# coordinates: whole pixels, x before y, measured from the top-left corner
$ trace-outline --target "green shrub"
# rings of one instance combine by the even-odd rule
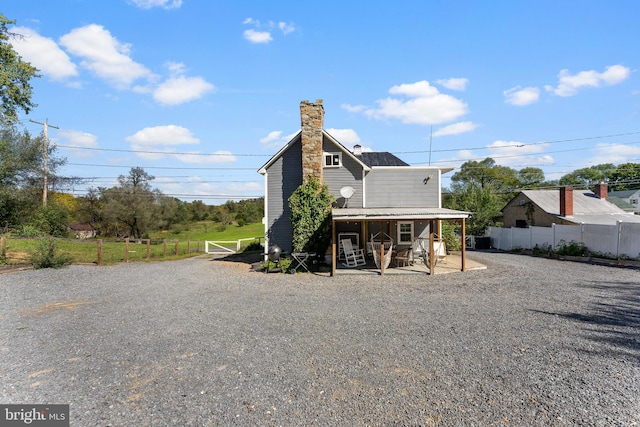
[[[19,237],[31,238],[36,237],[41,237],[43,236],[43,232],[41,230],[34,226],[29,224],[26,224],[19,227],[16,233]]]
[[[44,238],[38,241],[35,251],[31,256],[30,260],[35,269],[48,268],[60,268],[70,264],[71,258],[66,254],[59,253],[56,249],[55,244],[55,239],[48,237],[49,238]]]
[[[561,240],[558,247],[555,252],[559,255],[570,256],[588,256],[588,249],[584,243],[572,241],[567,243],[563,240]]]
[[[286,272],[288,271],[290,267],[292,262],[291,259],[285,258],[281,258],[278,264],[277,264],[272,261],[268,259],[261,265],[261,269],[264,270],[272,270],[276,268],[281,268],[282,272]]]
[[[441,237],[444,242],[446,247],[448,251],[461,251],[461,236],[456,232],[456,228],[453,224],[448,224],[442,223],[442,235]]]

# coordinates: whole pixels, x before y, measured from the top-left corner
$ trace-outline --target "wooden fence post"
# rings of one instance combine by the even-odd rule
[[[0,257],[5,258],[6,256],[6,237],[2,237],[1,239],[0,237]]]
[[[129,260],[129,238],[126,238],[125,241],[125,262],[128,262]]]
[[[190,239],[188,239],[187,244],[187,253],[189,256],[191,251],[190,248]]]
[[[163,257],[166,257],[166,248],[167,244],[166,239],[163,239]]]
[[[146,248],[147,252],[147,257],[146,257],[148,261],[150,258],[150,240],[152,239],[147,239],[147,244]]]
[[[103,262],[102,242],[102,239],[98,239],[97,242],[97,256],[98,254],[97,262],[98,266],[102,266]]]
[[[179,253],[179,240],[177,240],[175,246],[175,255],[178,255]]]

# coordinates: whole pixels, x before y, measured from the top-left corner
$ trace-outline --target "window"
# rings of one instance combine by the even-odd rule
[[[397,229],[398,227],[398,244],[411,244],[413,239],[413,222],[398,222]]]
[[[324,167],[340,167],[341,165],[341,153],[337,152],[339,153],[324,153]]]

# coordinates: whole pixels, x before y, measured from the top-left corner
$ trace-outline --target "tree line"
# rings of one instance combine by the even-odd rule
[[[452,176],[449,190],[443,192],[443,206],[447,208],[471,212],[472,216],[467,222],[466,233],[472,235],[483,235],[487,227],[499,225],[502,208],[522,190],[535,189],[553,189],[563,186],[572,186],[577,189],[588,189],[593,191],[595,185],[600,182],[606,182],[610,191],[640,189],[640,163],[626,163],[618,165],[607,163],[579,169],[564,175],[558,180],[546,180],[543,170],[533,167],[528,167],[518,170],[496,164],[495,160],[489,157],[479,161],[474,160],[463,163],[459,171]]]

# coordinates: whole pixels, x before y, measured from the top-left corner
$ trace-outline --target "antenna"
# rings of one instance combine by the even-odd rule
[[[354,195],[355,191],[354,187],[349,186],[345,186],[340,189],[340,193],[341,195],[345,200],[345,208],[348,207],[348,200]]]

